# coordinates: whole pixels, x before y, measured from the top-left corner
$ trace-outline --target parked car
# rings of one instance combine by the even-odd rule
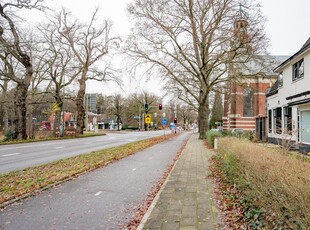
[[[243,129],[239,128],[233,128],[231,131],[231,133],[234,135],[241,134],[245,131]]]

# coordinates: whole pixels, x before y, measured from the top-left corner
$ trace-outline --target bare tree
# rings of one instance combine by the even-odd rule
[[[186,130],[189,126],[189,125],[194,123],[197,119],[197,112],[190,106],[186,104],[181,104],[183,105],[178,105],[177,109],[177,113],[180,118],[181,116],[182,122],[180,123],[183,123],[183,126]]]
[[[128,41],[126,52],[132,61],[131,65],[135,67],[142,65],[151,70],[156,69],[164,79],[168,79],[167,89],[174,92],[179,98],[195,108],[198,112],[199,129],[200,133],[199,138],[203,138],[205,133],[208,129],[209,110],[209,95],[216,87],[229,80],[227,73],[231,64],[235,62],[248,62],[253,55],[259,53],[264,47],[265,35],[263,29],[264,20],[255,1],[243,1],[247,7],[247,27],[245,27],[247,36],[244,42],[232,42],[235,38],[243,36],[234,32],[234,21],[241,11],[239,0],[161,0],[154,1],[145,0],[137,0],[129,6],[128,10],[136,22],[133,32]]]
[[[122,118],[124,111],[124,99],[120,94],[116,94],[112,96],[111,105],[112,112],[116,117],[117,128],[119,132],[120,130],[120,124],[124,122],[122,122]]]
[[[120,84],[120,82],[118,78],[110,67],[109,62],[102,62],[104,57],[114,48],[118,46],[119,38],[111,36],[111,31],[112,25],[109,21],[105,20],[102,25],[96,27],[96,24],[98,9],[96,9],[92,16],[88,25],[83,25],[76,20],[71,23],[69,15],[64,9],[57,16],[58,32],[74,54],[74,59],[78,64],[81,73],[78,78],[79,88],[76,98],[77,113],[77,132],[82,134],[85,127],[84,120],[85,115],[84,98],[86,87],[86,80],[109,81],[115,81]]]
[[[63,104],[65,99],[69,97],[65,90],[66,87],[70,87],[72,83],[76,81],[82,70],[76,62],[72,50],[68,44],[69,43],[64,42],[62,35],[58,33],[59,24],[57,20],[52,20],[47,24],[39,26],[39,30],[42,36],[42,42],[41,46],[44,51],[45,55],[41,59],[45,64],[47,68],[47,73],[45,77],[49,84],[47,84],[46,88],[46,92],[51,92],[55,100],[55,114],[54,127],[55,135],[58,128],[59,128],[61,117],[61,112],[64,113],[63,109],[64,105]]]
[[[156,108],[161,100],[161,98],[152,93],[145,91],[141,92],[143,93],[138,94],[134,94],[133,96],[138,103],[139,106],[138,107],[139,110],[142,114],[139,114],[140,118],[139,117],[140,121],[139,123],[142,124],[142,119],[144,119],[144,117],[140,115],[144,114],[145,111],[145,113],[149,113],[152,111],[157,110],[153,108],[155,107]],[[147,104],[149,110],[147,111],[144,110],[145,104]],[[147,124],[145,124],[144,127],[145,131],[147,128]]]
[[[0,5],[1,25],[0,26],[0,43],[2,48],[5,52],[13,57],[16,61],[22,65],[24,74],[17,74],[12,67],[10,63],[6,62],[5,64],[10,68],[8,74],[9,72],[9,79],[15,82],[17,90],[15,92],[14,102],[16,119],[15,120],[15,130],[18,139],[27,139],[26,127],[27,101],[27,94],[28,90],[33,74],[33,69],[31,60],[29,54],[29,50],[27,54],[27,47],[23,47],[20,37],[19,32],[17,29],[13,20],[14,17],[10,11],[10,8],[25,8],[29,9],[36,8],[38,9],[41,8],[40,4],[43,0],[30,1],[32,0],[18,0],[5,3],[1,2]],[[6,61],[3,58],[2,61]]]

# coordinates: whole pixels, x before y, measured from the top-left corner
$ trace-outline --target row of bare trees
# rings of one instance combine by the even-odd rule
[[[55,117],[59,119],[64,98],[69,97],[75,102],[77,113],[77,133],[83,133],[85,112],[84,103],[84,98],[87,80],[108,81],[112,80],[121,83],[116,71],[112,69],[110,64],[111,52],[119,47],[120,38],[111,34],[112,24],[106,20],[100,20],[97,8],[87,24],[81,22],[64,9],[48,17],[48,21],[28,31],[24,28],[17,15],[19,9],[40,10],[44,9],[43,0],[10,0],[0,3],[0,49],[1,67],[0,72],[2,117],[7,118],[8,110],[8,92],[13,92],[13,103],[14,117],[11,122],[18,139],[27,139],[26,125],[27,117],[32,117],[33,105],[40,102],[38,95],[49,94],[51,100],[42,103],[55,102]],[[6,123],[5,127],[8,127],[8,119],[2,119]]]
[[[267,43],[264,31],[264,24],[265,20],[261,13],[259,4],[254,0],[158,0],[154,1],[148,0],[136,0],[127,8],[135,23],[133,32],[129,38],[126,50],[132,61],[131,66],[147,66],[149,73],[153,71],[161,76],[167,82],[166,89],[198,111],[198,117],[200,137],[202,139],[208,128],[210,109],[210,96],[215,91],[219,91],[224,88],[225,84],[235,76],[229,73],[232,65],[244,65],[260,55],[264,54]],[[235,24],[237,20],[244,20],[237,32]]]
[[[139,119],[133,119],[140,116],[140,124],[142,124],[143,114],[145,114],[144,107],[145,103],[149,104],[149,109],[148,113],[151,114],[152,118],[153,126],[159,128],[161,125],[161,120],[163,117],[163,113],[165,113],[165,118],[172,123],[175,115],[175,109],[176,107],[179,125],[191,125],[197,121],[197,113],[189,106],[185,104],[175,104],[175,101],[171,100],[164,104],[162,104],[162,98],[154,94],[145,91],[141,93],[134,93],[126,97],[119,94],[109,96],[97,95],[97,102],[98,114],[103,114],[102,118],[106,121],[110,119],[114,119],[120,128],[120,122],[124,128],[132,126],[133,127],[138,127],[139,123]],[[159,111],[159,104],[163,105],[163,109]]]
[[[255,0],[161,0],[154,1],[145,0],[136,0],[128,6],[128,10],[135,24],[128,38],[124,51],[127,55],[130,67],[134,70],[142,66],[146,73],[155,76],[159,75],[166,83],[166,89],[198,112],[200,138],[204,137],[205,132],[208,128],[210,109],[210,96],[213,92],[222,90],[227,82],[240,75],[239,73],[229,74],[232,66],[245,64],[265,53],[266,43],[266,37],[264,31],[264,18],[261,13],[260,7]],[[59,108],[63,105],[63,89],[72,89],[72,83],[78,89],[73,99],[78,113],[77,122],[78,132],[83,133],[85,110],[83,103],[87,81],[91,79],[102,81],[113,81],[120,82],[116,72],[111,69],[108,59],[112,50],[119,47],[120,39],[112,35],[110,22],[105,20],[98,24],[98,10],[96,10],[87,24],[81,23],[64,9],[48,18],[48,22],[35,29],[30,33],[25,33],[17,28],[14,14],[18,8],[33,8],[42,9],[42,0],[11,0],[10,3],[0,3],[1,26],[0,31],[1,79],[2,87],[14,87],[15,130],[19,139],[26,138],[26,117],[31,115],[32,96],[41,93],[50,93]],[[235,24],[237,20],[245,20],[237,32]],[[2,89],[3,95],[8,90]]]

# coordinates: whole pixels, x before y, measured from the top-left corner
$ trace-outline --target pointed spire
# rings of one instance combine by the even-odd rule
[[[248,14],[246,13],[245,9],[248,9],[248,7],[247,7],[240,2],[239,3],[239,9],[236,15],[237,20],[238,19],[242,19],[246,20],[248,18]]]

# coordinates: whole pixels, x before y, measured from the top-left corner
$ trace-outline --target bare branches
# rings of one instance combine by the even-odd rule
[[[9,6],[15,7],[17,8],[36,9],[42,10],[44,7],[42,6],[43,0],[34,0],[36,1],[28,0],[16,0],[15,3],[7,3],[3,4],[3,9]]]
[[[257,17],[256,9],[255,0],[248,3],[255,14],[248,18],[248,31],[249,35],[238,33],[237,35],[234,27],[235,23],[238,1],[234,0],[214,0],[210,1],[198,0],[161,0],[155,1],[141,0],[137,0],[128,8],[130,13],[136,21],[132,36],[128,41],[126,52],[131,58],[134,67],[147,64],[147,68],[152,69],[160,70],[161,76],[165,79],[169,79],[170,84],[166,88],[175,93],[182,100],[192,105],[200,108],[199,110],[208,113],[208,103],[209,94],[218,86],[229,80],[228,71],[233,62],[247,61],[260,51],[263,46],[261,44],[264,39],[263,26],[261,18]],[[239,36],[249,36],[241,42],[237,42]],[[208,117],[208,114],[200,114],[201,117]],[[245,47],[253,47],[245,52]],[[205,106],[207,109],[201,109]],[[189,98],[185,99],[184,95]]]

